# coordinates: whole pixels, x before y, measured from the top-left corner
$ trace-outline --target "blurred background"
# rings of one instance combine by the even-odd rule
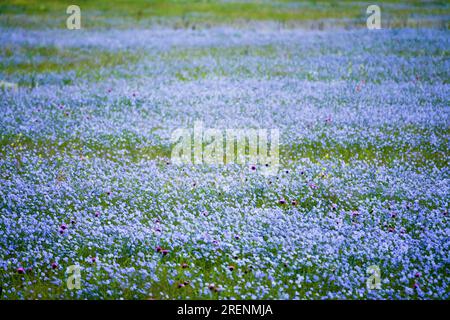
[[[383,27],[449,27],[450,6],[448,1],[399,1],[395,0],[383,1],[316,1],[270,0],[155,0],[111,1],[105,0],[89,1],[14,0],[10,1],[0,1],[0,26],[31,28],[58,28],[65,27],[66,16],[65,9],[73,3],[81,8],[83,17],[83,28],[125,28],[161,26],[176,28],[205,28],[218,25],[246,26],[250,25],[267,26],[269,21],[275,26],[288,28],[299,27],[318,29],[337,27],[364,27],[367,16],[365,11],[368,6],[374,4],[380,6],[383,18]]]

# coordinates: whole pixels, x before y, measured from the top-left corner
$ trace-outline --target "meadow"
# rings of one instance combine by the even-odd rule
[[[77,1],[82,13],[82,30],[66,30],[66,4],[59,1],[13,1],[0,1],[0,299],[450,299],[449,163],[450,7],[447,1],[387,1],[382,3],[382,30],[366,29],[366,2],[342,1]],[[171,161],[172,133],[179,128],[192,128],[196,120],[212,129],[279,129],[280,137],[278,174],[270,176],[260,174],[262,164],[178,165]],[[80,288],[67,287],[68,266],[80,266]],[[368,288],[371,266],[379,268],[379,288]]]

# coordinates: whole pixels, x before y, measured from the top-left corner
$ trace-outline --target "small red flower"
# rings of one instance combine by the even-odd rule
[[[55,262],[54,261],[51,265],[51,268],[54,269],[58,269],[58,264]]]
[[[25,274],[25,269],[21,267],[20,266],[17,270],[17,273],[20,274]]]

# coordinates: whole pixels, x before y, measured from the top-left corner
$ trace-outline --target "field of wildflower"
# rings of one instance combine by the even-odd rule
[[[0,1],[0,299],[450,299],[449,151],[450,127],[450,37],[449,26],[450,6],[447,1],[386,1],[381,3],[382,30],[366,29],[366,3],[353,1],[116,1],[80,1],[82,29],[66,29],[66,3],[47,1]],[[197,120],[207,128],[279,129],[279,167],[276,175],[260,175],[263,164],[194,165],[172,163],[172,133],[179,128],[191,128]],[[79,267],[80,286],[70,289],[67,284],[73,266]]]

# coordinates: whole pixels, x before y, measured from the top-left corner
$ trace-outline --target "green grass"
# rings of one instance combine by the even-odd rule
[[[20,153],[32,151],[42,158],[51,159],[63,155],[69,155],[87,158],[94,157],[100,157],[110,159],[120,159],[123,155],[123,151],[131,161],[138,161],[142,159],[147,159],[166,158],[170,157],[171,151],[170,146],[142,144],[139,138],[132,133],[123,132],[121,136],[105,135],[92,139],[82,139],[75,137],[70,137],[61,141],[57,141],[46,138],[33,138],[22,135],[2,135],[0,138],[0,155],[5,156],[11,152],[15,154],[20,164]]]
[[[0,48],[0,56],[7,58],[0,61],[0,71],[8,75],[15,74],[26,74],[31,72],[40,73],[71,71],[79,73],[124,65],[137,62],[139,58],[138,54],[128,51],[112,52],[104,50],[71,49],[65,49],[54,47],[29,47],[25,46],[11,47],[8,46]],[[15,64],[9,63],[6,59],[12,56],[17,57],[22,57],[22,62]]]
[[[327,19],[340,19],[355,20],[365,28],[366,9],[371,3],[365,3],[353,1],[273,1],[227,2],[215,0],[194,0],[190,1],[176,0],[165,1],[159,0],[141,0],[127,1],[123,0],[115,1],[113,5],[109,1],[103,0],[92,1],[80,0],[75,3],[82,9],[82,24],[83,28],[102,27],[125,27],[163,23],[179,28],[190,28],[199,25],[212,25],[228,23],[255,21],[275,21],[288,24],[294,22],[317,21]],[[65,12],[68,4],[53,0],[13,0],[0,2],[0,25],[7,26],[15,26],[36,28],[48,26],[64,29],[67,16]],[[419,15],[431,17],[437,17],[442,25],[448,25],[444,16],[449,14],[449,7],[447,1],[433,1],[434,6],[426,6],[422,1],[409,1],[407,6],[395,5],[404,3],[397,1],[385,1],[380,6],[385,17],[390,20],[405,24],[409,18]]]
[[[7,46],[0,46],[0,73],[6,79],[14,79],[20,86],[27,87],[34,87],[44,84],[42,82],[46,74],[64,74],[64,78],[60,84],[67,85],[76,84],[76,80],[81,78],[96,81],[101,81],[118,70],[128,70],[142,59],[142,53],[138,50],[124,50],[112,51],[88,48],[60,48],[53,46],[47,46],[37,47],[5,45]]]

